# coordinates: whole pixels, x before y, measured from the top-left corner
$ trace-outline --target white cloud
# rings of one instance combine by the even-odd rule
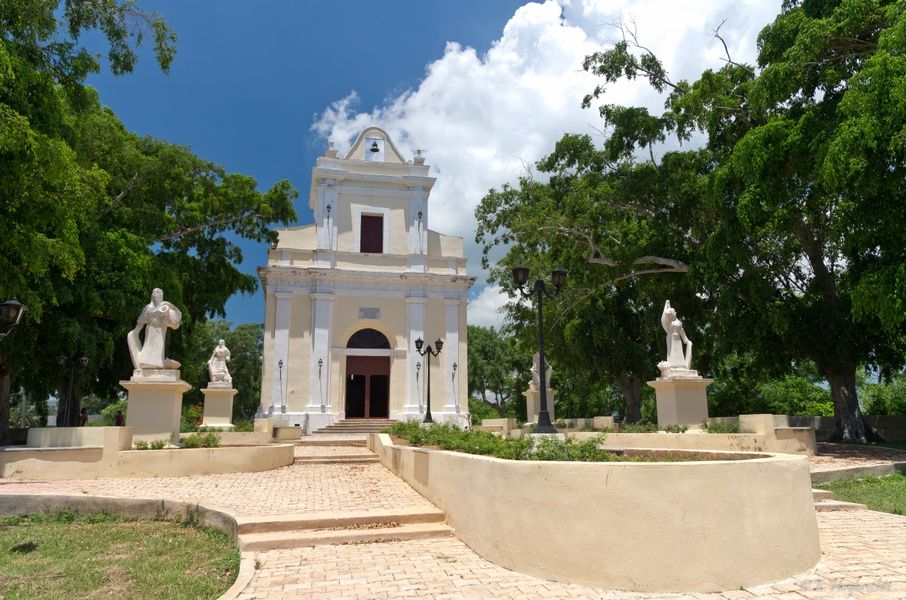
[[[468,323],[471,325],[477,325],[487,327],[493,327],[499,330],[501,327],[505,316],[500,312],[502,307],[507,303],[508,299],[507,295],[503,293],[500,287],[488,285],[483,288],[478,295],[468,303]]]
[[[756,33],[779,12],[780,0],[581,0],[562,6],[552,1],[526,4],[517,10],[486,54],[450,41],[441,57],[427,66],[426,75],[418,86],[369,113],[356,112],[357,97],[354,91],[326,109],[311,129],[336,142],[341,152],[365,126],[376,123],[387,129],[402,151],[423,148],[437,182],[431,196],[429,225],[445,233],[464,236],[471,273],[479,275],[478,287],[484,284],[479,264],[480,250],[474,242],[474,209],[488,189],[515,182],[567,132],[592,133],[601,124],[596,111],[580,109],[581,98],[600,82],[580,69],[583,58],[617,40],[620,32],[611,24],[621,21],[634,23],[641,42],[661,58],[673,78],[694,80],[703,69],[721,67],[724,49],[712,34],[725,18],[721,31],[736,62],[754,62]],[[661,109],[664,101],[642,82],[622,82],[607,89],[605,102],[648,106],[653,112]],[[493,305],[487,288],[469,305],[470,315]],[[489,318],[487,311],[469,321],[476,323]]]

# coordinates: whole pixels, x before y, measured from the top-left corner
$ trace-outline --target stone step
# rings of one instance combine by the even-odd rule
[[[380,459],[376,456],[352,455],[334,455],[332,456],[303,456],[294,458],[295,464],[355,464],[378,463]]]
[[[363,447],[367,445],[367,440],[365,435],[359,434],[341,435],[343,434],[316,434],[291,442],[298,446],[348,446]]]
[[[451,537],[454,530],[444,523],[413,523],[394,526],[371,527],[367,525],[349,529],[330,529],[281,531],[243,534],[239,535],[239,546],[242,551],[262,551],[310,546],[382,542],[443,537]]]
[[[836,500],[821,500],[815,503],[815,508],[817,512],[865,510],[867,508],[865,504],[847,502]]]
[[[442,523],[445,519],[445,513],[441,510],[433,507],[427,508],[420,507],[411,509],[369,510],[354,512],[328,512],[259,517],[249,516],[240,516],[236,518],[239,535],[253,533],[335,529],[344,528],[349,529],[361,525],[386,526],[419,523]]]
[[[828,490],[818,489],[812,489],[813,497],[816,502],[822,500],[831,500],[835,499],[834,493]]]

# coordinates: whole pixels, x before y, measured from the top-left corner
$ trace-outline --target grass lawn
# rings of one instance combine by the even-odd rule
[[[0,598],[6,600],[43,599],[146,599],[150,598],[185,599],[214,599],[223,594],[234,582],[238,571],[239,552],[223,532],[165,521],[130,520],[108,515],[78,515],[65,511],[59,513],[0,518]]]
[[[866,504],[869,509],[901,515],[906,515],[906,477],[902,474],[898,473],[887,477],[869,477],[861,479],[847,480],[842,480],[819,486],[832,491],[839,500]]]

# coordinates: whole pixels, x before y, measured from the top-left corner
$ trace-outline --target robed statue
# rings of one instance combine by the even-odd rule
[[[163,291],[159,288],[155,288],[152,292],[150,301],[143,309],[138,318],[135,328],[127,334],[127,342],[131,358],[135,369],[179,369],[180,362],[165,357],[165,338],[167,329],[177,329],[181,322],[181,311],[173,304],[163,300]],[[139,334],[144,328],[144,338],[142,343],[139,339]]]
[[[230,350],[225,346],[225,341],[221,339],[213,351],[211,356],[207,363],[210,377],[210,385],[216,387],[222,386],[228,387],[233,383],[226,364],[230,361]]]
[[[666,367],[691,369],[692,351],[693,344],[686,335],[682,323],[677,317],[676,311],[667,299],[661,318],[661,323],[666,333],[667,354]]]

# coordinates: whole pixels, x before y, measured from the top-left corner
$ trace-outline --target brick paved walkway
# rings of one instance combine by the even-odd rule
[[[868,511],[818,512],[823,558],[815,568],[799,576],[772,584],[714,594],[642,594],[550,582],[510,571],[484,560],[455,538],[303,548],[257,553],[260,566],[239,599],[244,600],[270,600],[300,598],[586,598],[627,599],[684,598],[702,600],[727,600],[743,598],[822,599],[906,599],[906,518]],[[353,511],[368,508],[388,509],[430,507],[426,500],[380,465],[293,465],[268,472],[187,477],[58,481],[30,481],[0,480],[0,494],[31,493],[65,493],[181,500],[227,510],[238,516],[293,514],[317,511]],[[305,449],[301,455],[366,453],[360,449]],[[848,466],[853,457],[827,456],[822,466]]]
[[[376,456],[373,452],[365,447],[355,446],[313,446],[295,446],[294,451],[295,457],[313,457],[350,456]]]
[[[63,493],[151,499],[163,498],[201,504],[211,508],[223,509],[237,516],[267,516],[332,511],[357,511],[369,509],[434,508],[431,504],[404,482],[379,464],[312,464],[308,465],[293,465],[265,472],[182,477],[20,482],[0,479],[0,494],[17,493]]]
[[[455,538],[343,546],[325,546],[263,552],[256,555],[261,566],[239,600],[311,598],[362,598],[389,599],[406,597],[432,599],[473,598],[580,598],[629,599],[684,598],[703,600],[734,600],[747,598],[818,599],[859,599],[906,598],[906,518],[868,511],[818,513],[823,558],[817,567],[804,574],[772,584],[714,594],[645,594],[592,588],[548,581],[509,571],[483,559]]]

